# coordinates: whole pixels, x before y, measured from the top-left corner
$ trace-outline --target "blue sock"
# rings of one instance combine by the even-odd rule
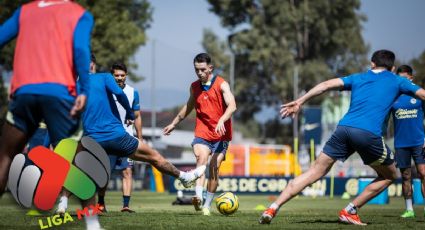
[[[129,207],[129,204],[131,196],[123,196],[123,207]]]
[[[104,205],[105,204],[104,201],[104,196],[99,195],[98,198],[98,203]]]

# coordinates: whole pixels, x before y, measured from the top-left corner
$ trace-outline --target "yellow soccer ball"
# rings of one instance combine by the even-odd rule
[[[216,198],[216,205],[217,209],[221,214],[226,215],[230,215],[235,213],[238,209],[239,205],[239,201],[237,196],[230,192],[225,192],[221,194]]]

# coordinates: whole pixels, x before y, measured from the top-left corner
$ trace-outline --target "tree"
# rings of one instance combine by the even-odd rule
[[[208,0],[211,6],[210,10],[220,17],[222,25],[234,33],[228,38],[236,55],[236,77],[235,92],[238,102],[238,118],[244,120],[252,118],[253,114],[261,109],[261,105],[274,105],[293,98],[292,91],[292,78],[295,65],[299,65],[300,90],[306,90],[330,76],[337,70],[340,75],[360,70],[366,62],[366,55],[368,48],[364,43],[361,34],[361,21],[365,20],[364,16],[359,13],[360,1],[356,0],[313,1],[299,0],[278,1],[274,0],[250,0],[230,1]]]
[[[420,57],[415,58],[410,61],[411,65],[415,72],[414,74],[415,78],[414,77],[414,82],[421,86],[424,86],[425,82],[425,51],[424,51],[418,56]]]
[[[131,70],[137,68],[137,64],[132,61],[131,59],[137,51],[140,46],[145,44],[146,40],[145,30],[149,27],[152,20],[152,8],[147,0],[104,0],[100,1],[86,0],[76,0],[92,13],[95,19],[95,25],[92,37],[92,49],[97,59],[100,71],[108,71],[113,62],[120,61],[125,63],[130,67],[129,76],[131,80],[137,82],[143,78],[134,74]]]
[[[366,55],[368,50],[361,35],[361,22],[366,20],[365,16],[359,13],[360,0],[329,0],[319,1],[297,0],[246,0],[234,1],[208,0],[211,6],[210,10],[220,17],[222,25],[232,32],[228,39],[229,45],[236,56],[235,81],[235,94],[238,105],[238,110],[235,115],[236,121],[246,122],[253,119],[254,114],[259,111],[265,106],[277,106],[284,101],[290,100],[300,95],[293,95],[293,80],[294,70],[297,65],[299,72],[299,93],[307,90],[316,84],[335,75],[339,76],[362,70],[367,63]],[[275,130],[282,130],[277,113],[276,118],[268,122]],[[321,97],[310,102],[310,104],[320,105]],[[207,52],[211,52],[211,47],[203,45]],[[229,53],[227,50],[213,52],[216,53]],[[279,135],[284,136],[289,135],[281,131]]]
[[[90,11],[93,15],[95,20],[95,25],[92,36],[92,50],[96,57],[100,71],[108,71],[112,63],[118,61],[123,62],[129,66],[129,76],[132,81],[138,81],[143,78],[134,74],[131,70],[137,67],[136,63],[132,62],[132,58],[140,46],[145,44],[146,40],[145,30],[149,27],[152,20],[152,8],[147,0],[104,0],[100,1],[88,0],[76,0],[80,4]],[[0,58],[0,66],[6,71],[11,71],[15,41],[2,48]],[[11,16],[17,7],[29,1],[17,0],[19,1],[3,1],[0,5],[0,21],[1,23]],[[1,93],[2,85],[0,85],[0,95]]]
[[[100,68],[104,70],[108,70],[110,65],[116,61],[122,61],[134,68],[138,66],[130,60],[140,46],[145,44],[146,40],[145,30],[149,27],[152,20],[152,8],[147,0],[105,0],[101,1],[85,0],[76,0],[92,13],[95,19],[95,25],[92,36],[92,49],[96,56]],[[11,16],[16,8],[24,3],[29,2],[28,0],[21,0],[19,1],[6,1],[1,3],[0,19],[3,23],[7,18]],[[10,71],[12,68],[11,64],[13,57],[14,43],[10,43],[3,48],[0,58],[0,64],[6,70]],[[140,78],[132,73],[130,77],[134,81],[140,80]]]

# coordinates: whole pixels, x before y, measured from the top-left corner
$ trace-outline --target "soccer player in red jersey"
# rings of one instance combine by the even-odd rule
[[[205,53],[200,53],[194,59],[194,67],[198,80],[192,83],[190,87],[190,96],[187,102],[169,125],[165,127],[163,131],[164,135],[169,135],[175,129],[176,125],[184,119],[195,107],[196,115],[195,137],[192,143],[193,148],[197,161],[197,167],[203,165],[207,165],[209,156],[212,155],[209,167],[209,178],[207,188],[207,196],[204,204],[202,207],[203,195],[203,186],[205,182],[205,175],[197,180],[195,189],[196,193],[192,200],[195,210],[200,211],[202,210],[204,215],[210,215],[210,207],[216,190],[218,185],[218,178],[219,168],[223,160],[225,160],[225,156],[229,143],[232,138],[231,116],[236,110],[236,103],[228,83],[220,76],[213,74],[213,68],[211,57]]]

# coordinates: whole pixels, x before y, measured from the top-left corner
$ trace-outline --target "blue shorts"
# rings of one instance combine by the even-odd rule
[[[391,165],[394,161],[393,154],[389,148],[384,142],[382,137],[374,135],[374,134],[368,131],[351,127],[343,126],[337,126],[336,130],[324,146],[323,151],[325,154],[334,159],[344,161],[355,152],[358,152],[365,165]]]
[[[28,152],[32,149],[37,146],[43,146],[47,148],[49,148],[50,144],[50,141],[47,129],[45,128],[38,128],[28,142]]]
[[[127,157],[118,157],[114,155],[108,155],[110,160],[111,169],[118,170],[120,171],[125,169],[128,168],[133,168],[134,162],[133,160]]]
[[[397,168],[410,168],[411,166],[411,159],[413,158],[414,161],[416,165],[421,164],[425,164],[425,155],[423,151],[423,146],[421,145],[419,146],[412,147],[396,148],[396,150],[395,159]]]
[[[108,155],[111,155],[119,157],[127,157],[132,154],[137,150],[139,142],[138,139],[132,136],[127,133],[126,133],[122,136],[111,140],[98,142],[101,145]]]
[[[221,153],[225,156],[229,145],[229,141],[208,141],[202,138],[196,137],[195,137],[191,145],[192,145],[192,147],[196,144],[201,144],[207,146],[210,150],[212,154],[217,153]]]
[[[39,124],[42,120],[46,123],[51,143],[54,147],[60,140],[71,137],[78,128],[79,119],[74,119],[70,117],[70,112],[74,104],[74,101],[51,96],[27,94],[14,95],[9,104],[9,110],[7,116],[7,121],[22,131],[28,136],[32,136],[39,126]]]

